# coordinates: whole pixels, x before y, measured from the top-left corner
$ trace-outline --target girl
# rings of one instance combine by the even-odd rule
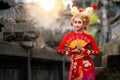
[[[84,30],[88,24],[89,22],[89,18],[87,14],[84,13],[82,9],[78,11],[76,8],[76,6],[72,6],[74,7],[73,14],[72,19],[71,17],[72,22],[73,23],[71,23],[74,28],[75,28],[75,31],[74,32],[70,32],[66,34],[64,38],[59,45],[57,49],[57,52],[63,54],[65,53],[66,55],[70,56],[71,60],[70,68],[69,73],[69,80],[95,80],[96,76],[95,75],[95,67],[93,61],[89,55],[98,55],[96,56],[100,55],[100,52],[98,46],[97,46],[95,41],[93,37],[89,34],[85,33]],[[87,48],[89,47],[90,45],[92,49]],[[89,13],[87,10],[86,13]],[[92,7],[93,9],[95,8],[93,7]],[[91,11],[90,9],[89,11]]]

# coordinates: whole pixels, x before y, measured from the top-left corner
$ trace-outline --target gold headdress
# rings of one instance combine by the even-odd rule
[[[73,20],[77,17],[79,17],[83,20],[84,24],[84,25],[88,25],[89,23],[89,19],[91,15],[92,15],[94,11],[97,7],[98,6],[94,5],[90,7],[87,7],[84,11],[81,7],[78,11],[77,5],[75,4],[73,4],[71,10],[71,14],[73,15],[71,19]]]

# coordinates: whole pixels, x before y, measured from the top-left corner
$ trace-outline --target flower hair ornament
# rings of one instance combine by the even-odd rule
[[[84,29],[86,29],[86,27],[89,23],[89,19],[92,15],[95,10],[97,9],[97,5],[95,5],[95,4],[90,7],[88,7],[85,9],[80,8],[79,11],[76,4],[73,4],[71,10],[72,17],[71,20],[73,20],[77,17],[80,17],[82,19],[85,26],[84,25]],[[71,25],[72,27],[72,22]]]

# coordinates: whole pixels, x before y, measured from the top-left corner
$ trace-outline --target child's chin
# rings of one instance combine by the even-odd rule
[[[80,28],[76,28],[76,30],[83,30]]]

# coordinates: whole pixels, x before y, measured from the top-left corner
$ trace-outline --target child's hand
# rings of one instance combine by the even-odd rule
[[[72,53],[80,53],[84,52],[85,49],[83,48],[79,49],[81,48],[75,48],[76,49],[72,50]]]
[[[80,53],[81,52],[78,48],[74,48],[76,49],[72,50],[72,53]]]

